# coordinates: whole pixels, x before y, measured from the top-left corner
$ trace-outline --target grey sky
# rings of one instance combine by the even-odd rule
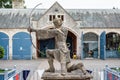
[[[113,7],[118,8],[120,8],[120,0],[25,0],[25,4],[27,7],[28,8],[32,8],[38,4],[38,3],[42,3],[42,5],[39,5],[38,8],[49,8],[49,7],[53,5],[51,4],[55,4],[53,3],[57,1],[63,8],[68,9],[79,9],[77,8],[82,9],[112,9]]]

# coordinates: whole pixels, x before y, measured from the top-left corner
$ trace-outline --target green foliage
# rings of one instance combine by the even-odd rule
[[[120,72],[120,68],[110,68],[116,71]]]
[[[1,69],[0,67],[0,73],[5,73],[7,71],[11,71],[11,69],[7,69],[9,70]]]
[[[12,0],[0,0],[0,8],[12,8]]]
[[[6,71],[4,69],[0,69],[0,73],[2,73]]]
[[[120,46],[119,44],[118,51],[120,54]]]
[[[16,1],[22,2],[24,0],[18,0]],[[15,1],[17,0],[12,0]]]
[[[3,47],[1,45],[0,47],[0,59],[4,57],[5,51]]]

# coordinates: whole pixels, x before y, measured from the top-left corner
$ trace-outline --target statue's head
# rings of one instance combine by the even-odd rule
[[[62,20],[59,18],[57,18],[53,20],[53,22],[56,28],[57,28],[61,27],[62,23]]]

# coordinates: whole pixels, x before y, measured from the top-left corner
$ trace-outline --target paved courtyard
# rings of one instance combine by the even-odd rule
[[[35,60],[0,60],[0,68],[14,68],[15,65],[18,73],[19,71],[23,70],[28,69],[32,71],[31,76],[32,76],[30,80],[40,80],[41,73],[46,69],[48,68],[48,66],[47,59],[39,59]],[[92,59],[78,60],[80,59],[74,60],[72,59],[71,61],[72,63],[76,63],[80,62],[84,63],[86,69],[88,69],[93,71],[92,76],[93,74],[94,78],[93,80],[103,80],[101,79],[100,78],[102,74],[102,72],[101,74],[102,70],[106,67],[104,66],[107,65],[111,67],[113,67],[120,66],[120,59],[110,59],[104,60],[96,59]],[[54,62],[55,67],[58,71],[60,68],[60,66],[59,62],[55,61]]]

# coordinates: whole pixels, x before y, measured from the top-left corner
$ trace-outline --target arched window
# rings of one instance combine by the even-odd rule
[[[112,32],[110,34],[109,32],[106,36],[106,49],[109,50],[117,50],[120,43],[120,35],[116,33]]]

